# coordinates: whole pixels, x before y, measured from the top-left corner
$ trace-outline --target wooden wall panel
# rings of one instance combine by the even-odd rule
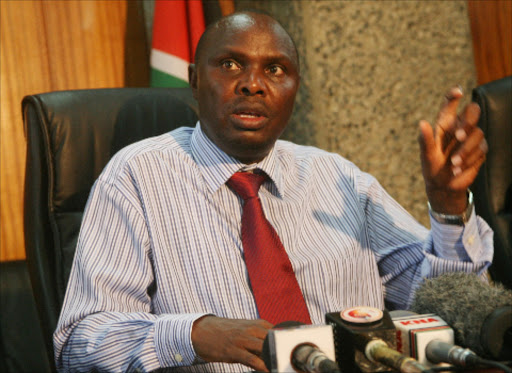
[[[483,84],[512,74],[512,0],[494,0],[480,1],[470,0],[468,3],[468,11],[470,19],[473,43],[474,56],[478,80],[478,84]]]
[[[126,10],[124,2],[114,1],[79,1],[73,1],[71,6],[69,1],[51,1],[43,2],[43,11],[45,19],[50,66],[50,75],[52,79],[52,84],[55,90],[75,88],[92,88],[116,86],[122,86],[124,79],[124,38]]]
[[[0,97],[1,108],[0,119],[0,191],[0,261],[21,259],[25,258],[23,232],[23,199],[25,156],[25,142],[21,112],[21,100],[24,95],[56,90],[109,87],[121,87],[124,83],[124,42],[126,23],[126,0],[83,1],[79,0],[1,0],[0,5],[1,48]]]
[[[0,235],[1,251],[0,260],[10,260],[24,257],[23,224],[22,208],[23,204],[23,187],[25,163],[25,143],[21,118],[20,101],[24,94],[31,92],[47,91],[51,89],[51,84],[47,78],[49,74],[48,55],[45,38],[42,6],[40,2],[26,1],[0,1],[1,48],[1,71],[0,76],[1,122],[0,120],[1,174],[0,182],[1,192],[1,231]]]

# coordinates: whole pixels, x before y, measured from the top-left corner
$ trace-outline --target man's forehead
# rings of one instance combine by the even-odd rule
[[[196,63],[200,64],[202,60],[206,61],[215,56],[221,54],[224,47],[233,46],[237,44],[236,40],[242,41],[245,46],[248,42],[248,40],[264,42],[272,45],[271,49],[279,49],[280,53],[286,55],[298,66],[298,55],[296,47],[291,37],[278,21],[269,15],[263,13],[248,11],[241,12],[232,14],[219,20],[215,23],[209,26],[200,40],[196,52]]]
[[[225,28],[225,32],[227,30],[235,31],[238,30],[242,30],[250,28],[257,25],[257,21],[253,16],[246,13],[238,13],[226,18],[219,24],[220,28]]]
[[[254,14],[240,13],[224,18],[215,28],[209,38],[209,44],[217,49],[217,51],[223,47],[228,47],[233,40],[238,36],[242,35],[247,36],[253,36],[261,40],[265,39],[268,40],[272,39],[278,42],[278,45],[292,55],[295,55],[295,46],[290,36],[278,22],[271,17],[264,14]]]
[[[276,37],[292,42],[289,36],[279,23],[271,17],[264,14],[238,13],[227,17],[222,20],[215,29],[213,33],[214,33],[216,37],[228,37],[234,34],[255,33],[261,34],[264,33],[270,34]]]

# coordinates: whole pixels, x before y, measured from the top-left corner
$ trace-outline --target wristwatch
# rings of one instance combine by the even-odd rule
[[[468,203],[465,211],[460,215],[452,215],[439,213],[434,211],[428,201],[428,206],[429,212],[434,219],[438,222],[442,224],[459,225],[464,225],[469,219],[471,215],[474,205],[473,198],[473,194],[468,188]]]

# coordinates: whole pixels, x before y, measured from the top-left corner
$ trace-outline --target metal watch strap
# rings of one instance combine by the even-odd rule
[[[438,222],[442,224],[460,225],[464,225],[469,219],[471,215],[474,205],[472,192],[468,188],[468,203],[465,211],[460,215],[452,215],[439,213],[434,211],[431,207],[430,203],[428,201],[428,206],[429,212],[434,219]]]

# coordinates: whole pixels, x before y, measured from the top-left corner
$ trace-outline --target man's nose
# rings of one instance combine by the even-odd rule
[[[240,78],[238,86],[238,93],[246,96],[261,95],[265,95],[266,90],[264,77],[262,75],[263,73],[252,69],[245,72]]]

